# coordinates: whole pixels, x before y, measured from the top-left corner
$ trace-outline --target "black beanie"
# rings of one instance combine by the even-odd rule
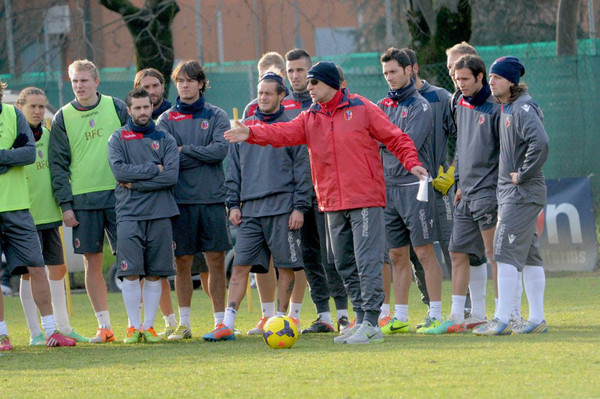
[[[523,65],[519,62],[518,58],[511,56],[507,56],[505,57],[501,57],[494,61],[490,68],[490,74],[495,74],[500,76],[504,78],[517,85],[519,84],[520,78],[522,76],[525,74],[525,69]]]
[[[307,75],[307,79],[316,79],[328,85],[334,89],[338,90],[340,87],[340,77],[339,72],[335,64],[330,62],[319,62],[311,67]]]

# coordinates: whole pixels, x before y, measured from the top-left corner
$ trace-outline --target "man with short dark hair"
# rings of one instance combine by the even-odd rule
[[[226,132],[226,138],[232,142],[247,141],[252,144],[281,146],[308,145],[312,175],[320,210],[326,212],[336,266],[341,275],[357,316],[356,324],[345,333],[334,339],[334,343],[362,344],[383,342],[383,336],[377,323],[383,296],[381,276],[384,246],[381,238],[384,233],[383,224],[383,208],[385,204],[385,186],[378,142],[383,142],[391,152],[397,156],[411,173],[419,177],[428,178],[426,170],[422,167],[411,139],[392,123],[379,108],[363,97],[340,89],[340,76],[335,64],[328,62],[320,62],[313,66],[308,73],[308,88],[314,103],[309,110],[302,113],[292,121],[285,123],[249,127],[241,125]]]
[[[262,335],[264,326],[269,318],[275,315],[276,311],[276,296],[277,282],[274,268],[270,268],[266,273],[255,273],[256,284],[261,306],[261,316],[256,325],[247,332],[248,335]],[[285,77],[285,58],[276,52],[272,51],[262,55],[257,64],[257,68],[259,80],[269,71],[280,73]],[[253,116],[258,108],[258,98],[255,98],[245,106],[242,117],[243,120]],[[301,278],[306,278],[302,277],[294,280],[299,283]],[[300,323],[299,319],[294,319],[295,322]]]
[[[165,80],[163,74],[155,68],[146,68],[137,72],[134,79],[134,88],[143,88],[149,93],[152,106],[152,120],[156,123],[160,115],[172,106],[171,102],[164,97],[165,87]],[[173,310],[173,306],[171,298],[171,286],[168,279],[162,279],[162,294],[159,306],[163,314],[163,318],[165,322],[165,330],[158,334],[166,339],[177,327],[177,321]],[[206,285],[203,285],[207,293]]]
[[[521,334],[544,333],[548,330],[544,317],[544,299],[545,277],[542,259],[540,253],[536,225],[537,219],[546,201],[546,185],[542,168],[548,156],[548,138],[543,125],[543,113],[528,93],[525,85],[520,83],[520,79],[525,73],[525,68],[516,57],[507,56],[497,59],[490,68],[490,85],[492,94],[503,106],[499,125],[500,143],[499,175],[497,196],[498,200],[498,223],[494,238],[494,257],[498,265],[498,306],[495,317],[492,321],[475,329],[474,333],[480,335],[501,335],[513,333]],[[529,306],[529,317],[527,321],[510,325],[511,307],[514,293],[521,281],[518,274],[521,269]]]
[[[130,344],[140,342],[154,343],[162,341],[154,330],[154,321],[162,290],[161,279],[174,275],[171,218],[179,213],[171,189],[177,182],[177,176],[179,169],[179,155],[174,137],[165,133],[155,130],[149,93],[143,88],[132,89],[127,95],[126,102],[130,119],[125,126],[113,133],[109,141],[109,160],[111,169],[118,183],[116,190],[117,236],[117,264],[121,266],[116,276],[123,280],[122,292],[129,321],[125,343]],[[142,296],[144,300],[144,324],[140,321],[139,306]],[[145,279],[143,291],[140,282],[141,277]]]
[[[114,194],[115,180],[108,163],[108,140],[111,134],[125,124],[128,117],[125,104],[122,100],[98,93],[97,89],[100,81],[97,67],[90,60],[76,60],[69,66],[68,70],[75,99],[60,109],[53,119],[49,143],[49,161],[54,195],[63,212],[63,222],[68,227],[73,227],[73,242],[74,252],[84,256],[86,288],[98,322],[97,336],[91,338],[90,343],[110,342],[115,340],[108,310],[106,284],[102,272],[104,235],[108,237],[111,249],[115,250],[116,232],[115,199]]]
[[[172,340],[191,339],[190,318],[191,301],[193,293],[191,270],[194,255],[204,251],[209,271],[209,288],[213,309],[215,326],[221,324],[224,316],[226,287],[225,262],[225,252],[231,248],[231,243],[225,207],[224,173],[222,163],[228,151],[228,142],[223,138],[223,134],[230,126],[229,118],[223,110],[205,101],[204,93],[209,83],[204,70],[198,61],[188,60],[180,63],[171,74],[179,95],[175,105],[159,117],[157,129],[171,134],[176,139],[180,155],[179,177],[173,191],[181,214],[173,219],[173,235],[177,268],[175,284],[179,303],[179,325],[167,339]]]
[[[114,132],[109,141],[109,160],[112,171],[118,183],[116,190],[117,240],[117,264],[121,266],[116,275],[123,280],[122,293],[130,325],[124,342],[129,344],[138,342],[155,343],[162,340],[156,333],[153,326],[162,290],[161,281],[174,274],[171,218],[179,214],[171,189],[177,182],[179,166],[179,155],[175,140],[171,135],[156,130],[152,117],[152,106],[149,93],[144,88],[137,88],[129,92],[126,99],[127,110],[131,118],[126,125]],[[143,296],[144,320],[142,325],[139,314],[139,305]],[[145,279],[143,291],[140,282],[141,278]]]
[[[304,222],[304,213],[310,208],[310,188],[308,155],[303,147],[280,148],[253,146],[244,142],[230,146],[226,184],[228,195],[227,203],[230,221],[238,227],[235,251],[234,268],[229,284],[228,306],[223,324],[202,338],[208,341],[218,341],[236,339],[233,332],[237,311],[244,296],[250,271],[263,273],[270,268],[270,259],[273,258],[273,265],[278,271],[278,307],[276,315],[281,317],[287,311],[294,286],[295,275],[303,266],[300,244],[300,230]],[[281,103],[285,95],[283,76],[268,71],[258,84],[258,107],[253,115],[245,120],[244,124],[255,126],[289,121],[290,117]]]
[[[439,325],[442,321],[441,297],[442,281],[442,272],[434,251],[433,244],[436,238],[434,225],[432,201],[416,201],[420,180],[403,167],[395,156],[382,145],[380,152],[382,157],[386,187],[385,227],[387,244],[390,249],[389,254],[392,266],[395,298],[395,317],[382,327],[383,333],[390,334],[408,332],[408,299],[410,286],[412,282],[412,270],[410,260],[410,249],[411,243],[424,270],[430,302],[429,319],[417,332],[421,333],[429,328]],[[426,169],[431,169],[430,141],[433,124],[433,114],[430,105],[418,92],[412,77],[412,65],[406,52],[392,47],[382,54],[380,59],[384,76],[390,89],[386,98],[379,101],[378,105],[395,125],[411,137],[418,152],[419,159]],[[428,181],[427,188],[429,193],[428,197],[433,197],[432,188]]]

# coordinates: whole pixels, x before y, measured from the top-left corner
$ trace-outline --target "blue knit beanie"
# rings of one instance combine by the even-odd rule
[[[319,62],[311,67],[307,75],[307,79],[316,79],[328,85],[334,89],[338,90],[340,87],[340,76],[337,68],[335,64],[330,62]]]
[[[495,60],[490,69],[490,74],[495,74],[500,76],[506,79],[515,84],[519,84],[520,78],[522,76],[525,74],[525,68],[516,57],[510,56],[505,56],[507,57],[502,57]]]

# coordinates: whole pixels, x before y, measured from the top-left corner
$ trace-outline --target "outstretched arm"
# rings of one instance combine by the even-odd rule
[[[227,130],[224,134],[225,139],[232,143],[237,143],[245,141],[249,138],[250,132],[250,128],[239,121],[235,121],[237,126],[231,129]]]

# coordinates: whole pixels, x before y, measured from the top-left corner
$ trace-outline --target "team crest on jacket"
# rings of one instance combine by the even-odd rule
[[[507,129],[510,125],[511,123],[511,119],[508,115],[505,119],[505,126]]]
[[[94,119],[90,119],[89,122],[90,127],[94,128],[95,126],[95,121]]]
[[[481,125],[483,125],[484,121],[485,123],[485,119],[484,115],[479,115],[478,122]]]
[[[346,120],[351,120],[353,115],[352,116],[352,111],[350,110],[348,110],[346,111],[344,116]]]
[[[79,238],[75,238],[74,243],[75,248],[79,248],[80,246],[80,242]]]
[[[209,122],[206,120],[204,120],[201,124],[201,128],[205,130],[207,130],[209,127]]]
[[[152,143],[152,147],[155,151],[159,151],[158,150],[160,146],[158,141],[153,141]]]
[[[128,264],[126,260],[123,260],[121,263],[121,268],[124,272],[125,271],[128,269]]]
[[[401,113],[401,118],[406,118],[408,114],[408,110],[407,107],[403,107]]]

